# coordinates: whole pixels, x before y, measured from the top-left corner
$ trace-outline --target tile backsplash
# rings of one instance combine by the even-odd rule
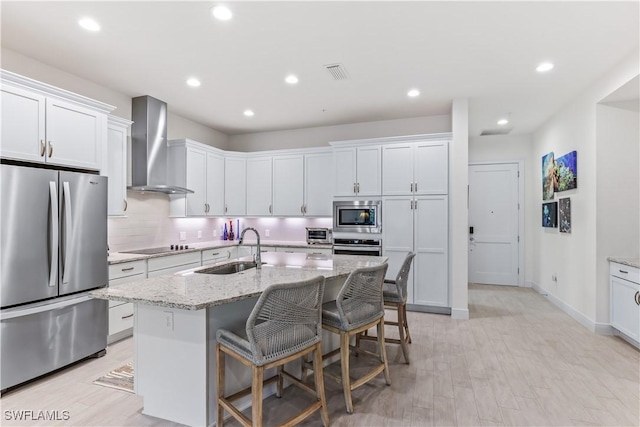
[[[221,239],[221,229],[232,220],[235,233],[237,226],[237,220],[239,219],[241,228],[252,227],[258,229],[262,241],[266,242],[270,240],[289,241],[304,241],[306,237],[305,227],[332,227],[332,218],[277,218],[271,217],[261,218],[169,218],[169,199],[167,195],[155,193],[144,193],[128,191],[128,209],[124,218],[110,217],[108,221],[108,243],[112,252],[164,246],[176,243],[192,243],[209,241]],[[181,232],[186,233],[186,240],[180,242],[179,237]],[[198,239],[198,231],[202,237]],[[270,234],[267,238],[267,229]],[[254,240],[253,233],[250,238]]]

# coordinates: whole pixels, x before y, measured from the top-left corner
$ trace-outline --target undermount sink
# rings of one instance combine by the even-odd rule
[[[257,267],[257,263],[252,261],[236,261],[238,262],[233,262],[222,265],[207,268],[195,271],[195,273],[207,274],[226,275],[238,273]]]

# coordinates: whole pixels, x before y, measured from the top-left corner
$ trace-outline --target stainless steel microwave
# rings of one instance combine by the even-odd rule
[[[368,201],[358,200],[351,200],[347,201],[333,201],[333,232],[381,233],[381,200]]]

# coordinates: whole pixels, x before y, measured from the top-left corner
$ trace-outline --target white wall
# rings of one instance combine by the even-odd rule
[[[535,227],[533,235],[533,279],[538,286],[575,318],[591,329],[596,330],[596,322],[608,322],[608,319],[596,318],[598,292],[597,287],[606,285],[597,283],[597,249],[597,205],[596,201],[597,181],[596,103],[638,74],[639,65],[638,52],[634,51],[609,72],[588,88],[577,98],[560,110],[533,134],[533,159],[539,159],[551,150],[559,156],[577,149],[578,188],[558,194],[562,197],[570,196],[572,207],[572,234],[559,234],[557,229],[546,229]],[[542,202],[542,185],[537,185],[530,197],[534,210],[539,209]],[[552,273],[558,276],[557,284],[551,281]]]
[[[537,159],[532,158],[532,137],[529,133],[524,135],[512,135],[477,136],[471,138],[469,144],[469,163],[480,162],[522,161],[524,170],[520,173],[524,181],[524,219],[524,237],[523,242],[524,252],[524,263],[522,267],[524,275],[525,284],[531,283],[533,279],[533,247],[532,243],[534,229],[538,224],[538,204],[532,202],[528,195],[534,193],[534,186],[539,183],[539,171]]]
[[[468,166],[469,144],[468,130],[469,114],[469,104],[468,99],[454,99],[452,107],[452,124],[453,142],[451,146],[449,163],[450,171],[449,192],[450,246],[449,250],[450,256],[450,282],[452,314],[452,318],[469,319],[468,302],[468,204],[467,198],[468,190]]]
[[[115,106],[116,110],[111,114],[131,120],[131,96],[114,90],[46,64],[3,47],[1,51],[1,68],[87,97]],[[188,138],[223,149],[227,148],[227,135],[203,125],[180,116],[171,111],[171,104],[168,108],[167,128],[168,139]]]
[[[640,119],[637,111],[611,107],[606,105],[597,105],[596,112],[596,159],[596,242],[596,321],[600,323],[609,323],[609,264],[607,260],[609,256],[640,257],[640,208],[639,204],[640,184],[640,128]]]
[[[247,152],[277,149],[296,148],[327,146],[330,141],[372,138],[445,132],[451,132],[451,117],[446,115],[379,121],[289,130],[235,135],[230,136],[228,142],[228,150]]]

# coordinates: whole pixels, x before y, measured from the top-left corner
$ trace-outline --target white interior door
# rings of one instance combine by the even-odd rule
[[[469,281],[473,283],[503,285],[519,285],[519,180],[517,163],[469,165]]]

